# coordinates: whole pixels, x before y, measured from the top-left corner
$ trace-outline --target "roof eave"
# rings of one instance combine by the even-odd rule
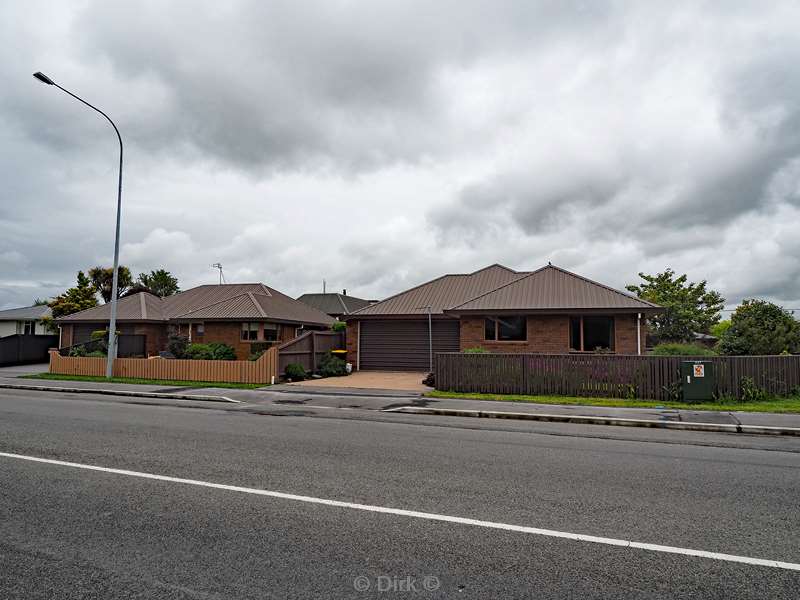
[[[665,309],[653,307],[590,307],[586,308],[576,307],[570,307],[566,308],[543,308],[539,309],[531,308],[521,308],[511,309],[507,308],[499,309],[483,308],[485,309],[456,309],[446,310],[445,314],[455,316],[512,314],[519,315],[548,315],[567,314],[571,315],[594,314],[632,314],[636,313],[649,314],[656,314],[661,312]]]

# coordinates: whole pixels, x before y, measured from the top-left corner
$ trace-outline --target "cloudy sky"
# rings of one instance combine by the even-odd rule
[[[637,271],[656,272],[671,267],[722,291],[731,306],[744,297],[761,296],[800,308],[800,5],[796,2],[669,2],[405,0],[238,1],[26,2],[0,3],[0,308],[24,305],[72,285],[77,270],[112,262],[118,142],[107,122],[55,88],[38,83],[30,74],[38,70],[107,111],[117,122],[126,143],[121,261],[136,272],[164,267],[178,276],[183,287],[217,280],[211,263],[222,262],[228,282],[262,281],[292,295],[327,287],[377,299],[447,272],[468,272],[497,261],[520,270],[550,262],[618,287],[637,281]]]

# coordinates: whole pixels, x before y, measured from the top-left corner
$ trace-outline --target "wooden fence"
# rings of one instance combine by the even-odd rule
[[[300,364],[308,372],[316,372],[320,359],[332,350],[345,348],[345,336],[343,332],[321,331],[309,331],[277,347],[279,355],[278,372],[282,374],[288,364]]]
[[[257,361],[193,360],[152,358],[148,359],[130,358],[118,358],[114,360],[113,375],[117,377],[170,380],[245,383],[260,383],[267,384],[278,378],[278,349],[274,347],[267,350]],[[56,351],[50,351],[50,373],[73,375],[104,376],[106,367],[106,357],[63,357]]]
[[[788,395],[800,389],[800,356],[693,357],[671,356],[500,354],[479,354],[439,353],[436,358],[435,379],[437,389],[446,391],[538,395],[588,396],[620,398],[638,398],[666,401],[679,399],[681,386],[680,366],[683,361],[700,360],[714,362],[716,374],[716,393],[741,399],[743,378],[751,378],[757,387],[777,396]]]

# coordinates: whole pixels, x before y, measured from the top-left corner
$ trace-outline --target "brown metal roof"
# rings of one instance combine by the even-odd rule
[[[352,313],[352,317],[419,315],[427,315],[427,306],[431,306],[431,314],[442,314],[445,310],[525,276],[528,272],[518,272],[498,264],[494,264],[469,274],[448,274],[418,286],[360,310]]]
[[[455,314],[472,311],[483,312],[496,310],[501,311],[517,310],[524,311],[553,310],[592,309],[616,310],[625,309],[650,312],[661,307],[637,298],[627,293],[606,286],[552,265],[548,265],[523,277],[460,304],[454,305],[448,312]]]
[[[306,293],[296,299],[329,315],[344,315],[349,314],[370,305],[371,301],[338,293]]]
[[[122,321],[164,321],[162,299],[147,292],[141,292],[136,294],[119,299],[117,303],[117,320]],[[109,321],[111,304],[104,304],[69,315],[54,320],[57,322],[95,322]],[[143,303],[141,297],[145,297]]]
[[[257,321],[270,319],[314,325],[330,325],[334,321],[328,315],[262,284],[224,284],[199,286],[163,299],[145,292],[122,298],[118,301],[117,318],[122,321],[215,320],[232,320],[245,319]],[[87,322],[108,321],[110,317],[110,303],[57,319],[58,322]]]

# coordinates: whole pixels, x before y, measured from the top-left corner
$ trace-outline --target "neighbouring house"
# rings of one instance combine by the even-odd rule
[[[26,335],[48,335],[51,333],[42,321],[42,319],[51,317],[52,313],[50,308],[46,305],[37,305],[28,307],[18,308],[0,311],[0,337],[4,337],[17,334]]]
[[[646,317],[660,311],[659,306],[549,264],[535,271],[521,272],[496,264],[468,274],[447,274],[346,316],[348,361],[360,370],[428,370],[430,362],[429,342],[433,353],[462,351],[473,348],[506,353],[558,353],[606,351],[621,354],[644,354]]]
[[[339,319],[356,311],[375,303],[377,302],[373,300],[366,300],[347,295],[346,290],[341,293],[306,293],[296,299],[323,312],[336,319]]]
[[[187,336],[192,343],[222,342],[234,347],[238,359],[244,360],[249,357],[255,344],[262,348],[267,344],[277,344],[291,340],[306,330],[326,330],[335,322],[331,317],[268,286],[258,283],[241,284],[202,285],[165,298],[142,292],[119,299],[117,306],[117,328],[120,334],[120,356],[124,345],[132,349],[127,354],[153,356],[166,349],[169,335],[173,333]],[[108,329],[111,304],[105,304],[54,320],[60,329],[60,347],[64,348],[90,340],[93,331]]]

